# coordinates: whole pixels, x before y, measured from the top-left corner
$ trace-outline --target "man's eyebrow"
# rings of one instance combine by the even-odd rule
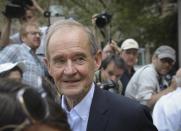
[[[84,53],[80,52],[76,53],[73,55],[76,57],[79,56],[86,57],[88,56]]]
[[[62,54],[60,54],[55,56],[51,59],[55,60],[59,59],[64,58],[64,55]]]

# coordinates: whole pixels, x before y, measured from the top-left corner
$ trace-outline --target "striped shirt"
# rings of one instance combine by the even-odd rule
[[[33,54],[30,47],[23,43],[24,44],[18,45],[20,44],[13,44],[6,47],[2,50],[0,52],[0,64],[8,62],[14,62],[12,63],[18,62],[22,62],[22,60],[25,64],[23,71],[23,79],[22,77],[23,83],[24,83],[36,88],[42,87],[41,86],[41,81],[40,81],[42,76],[44,76],[44,71],[43,66],[40,61],[35,54]]]

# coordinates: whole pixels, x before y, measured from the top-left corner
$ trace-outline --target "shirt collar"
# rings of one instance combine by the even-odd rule
[[[160,76],[156,69],[155,65],[153,63],[151,64],[150,64],[155,70],[156,75],[159,80],[161,78],[161,74]]]
[[[66,97],[62,96],[61,105],[64,111],[66,111],[66,113],[70,113],[71,111],[75,111],[84,121],[87,117],[89,117],[90,108],[92,101],[95,88],[95,84],[93,82],[91,86],[91,87],[86,96],[73,108],[69,111],[68,111],[67,107],[65,103],[65,98]]]
[[[31,51],[31,48],[26,44],[24,43],[21,45],[29,51]]]

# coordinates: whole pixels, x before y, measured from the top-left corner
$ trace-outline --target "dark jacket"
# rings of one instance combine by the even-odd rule
[[[130,99],[123,96],[117,95],[101,89],[99,87],[95,87],[95,90],[92,103],[91,106],[88,123],[87,127],[87,131],[157,131],[156,127],[153,125],[151,116],[147,108],[144,106],[135,101]]]
[[[120,79],[122,83],[123,88],[122,91],[122,95],[125,95],[125,92],[127,85],[129,82],[131,78],[134,74],[135,72],[134,68],[132,68],[131,71],[131,73],[128,72],[128,70],[125,70],[125,71]]]

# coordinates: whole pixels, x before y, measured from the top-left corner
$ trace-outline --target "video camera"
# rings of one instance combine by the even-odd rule
[[[19,18],[23,16],[24,14],[25,16],[25,11],[28,6],[33,6],[33,2],[30,0],[8,0],[7,5],[6,3],[5,10],[4,9],[3,14],[9,18]]]
[[[107,90],[114,93],[117,93],[116,87],[119,86],[112,80],[108,80],[104,81],[102,84],[101,82],[100,88],[105,89],[103,90]]]
[[[102,28],[104,27],[111,22],[112,16],[112,15],[106,12],[105,12],[98,14],[96,17],[96,21],[95,22],[97,27]]]

